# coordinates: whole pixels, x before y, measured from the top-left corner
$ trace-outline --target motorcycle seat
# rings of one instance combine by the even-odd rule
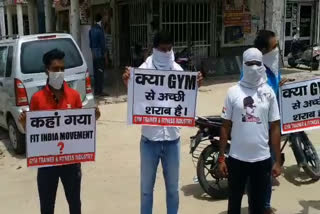
[[[220,116],[207,116],[203,117],[197,117],[200,119],[208,120],[209,122],[218,123],[222,123],[222,119],[223,120]]]

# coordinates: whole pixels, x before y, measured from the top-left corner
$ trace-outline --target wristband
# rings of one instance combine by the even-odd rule
[[[218,163],[224,163],[225,161],[225,156],[223,155],[224,156],[219,156],[218,159]]]

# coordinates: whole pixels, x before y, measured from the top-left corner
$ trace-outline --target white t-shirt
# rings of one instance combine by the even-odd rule
[[[270,158],[269,139],[269,122],[280,120],[279,110],[276,97],[272,89],[266,84],[259,88],[259,93],[257,90],[244,87],[239,84],[238,85],[231,87],[228,92],[222,114],[222,118],[232,121],[231,140],[231,147],[229,155],[236,159],[247,162],[256,162],[265,160]]]

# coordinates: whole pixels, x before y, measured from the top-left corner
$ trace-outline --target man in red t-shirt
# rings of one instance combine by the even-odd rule
[[[44,88],[33,95],[30,104],[30,111],[65,109],[78,109],[82,108],[82,104],[80,94],[75,90],[69,87],[67,83],[64,80],[64,52],[57,49],[55,49],[46,53],[43,58],[43,62],[46,67],[46,73],[48,76],[48,80],[46,85]],[[40,200],[41,214],[53,214],[54,212],[55,201],[59,178],[60,178],[64,188],[69,207],[70,214],[81,214],[81,202],[80,198],[81,180],[81,163],[67,165],[39,168],[37,178],[38,188]],[[26,114],[24,111],[19,118],[21,123],[25,128],[26,120]],[[98,108],[96,108],[96,120],[101,116]]]

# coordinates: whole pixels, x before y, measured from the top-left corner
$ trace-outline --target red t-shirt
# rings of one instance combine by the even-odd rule
[[[41,90],[35,93],[32,97],[30,104],[30,111],[50,110],[63,109],[75,109],[82,108],[82,104],[79,92],[69,87],[67,83],[65,81],[64,83],[64,87],[63,89],[64,93],[58,103],[55,100],[55,96],[48,85],[48,84]]]

